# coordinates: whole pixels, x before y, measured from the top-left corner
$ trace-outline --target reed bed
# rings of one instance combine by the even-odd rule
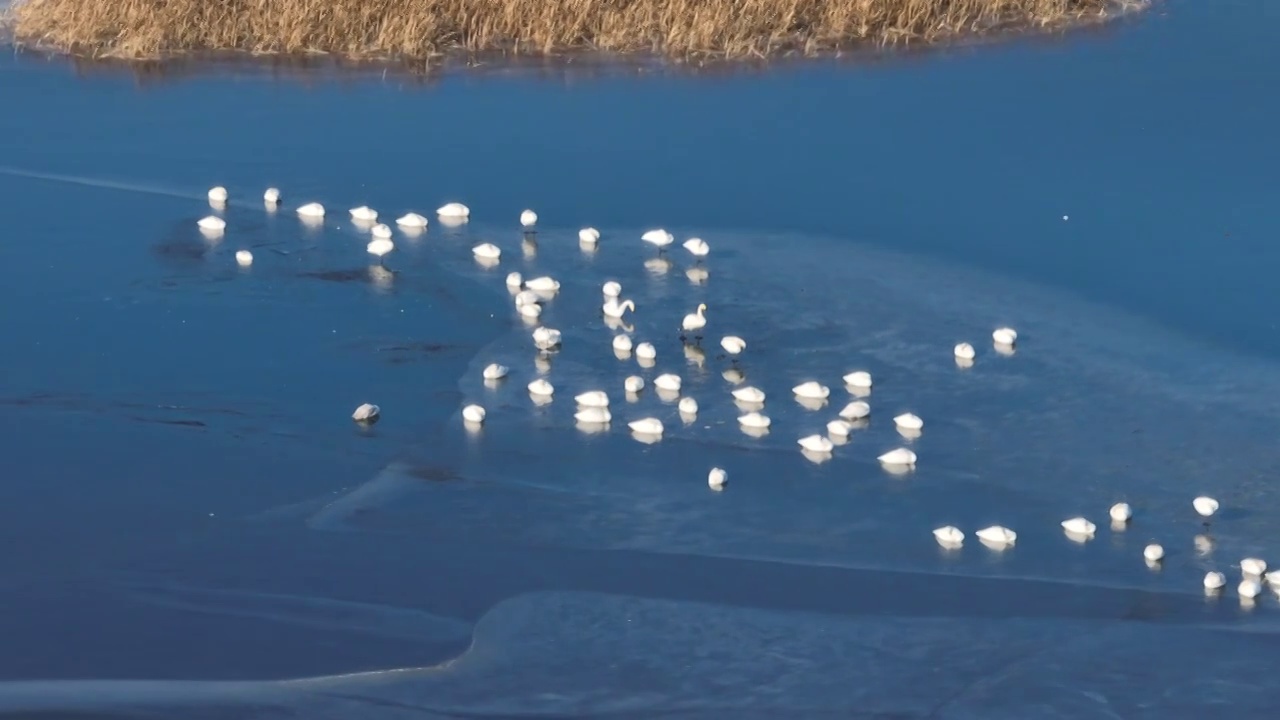
[[[454,53],[504,53],[550,55],[580,51],[733,58],[766,57],[782,54],[822,54],[866,45],[929,42],[1001,29],[1054,27],[1107,17],[1117,11],[1116,0],[17,0],[7,17],[17,41],[80,56],[149,59],[204,52],[236,51],[257,54],[330,54],[359,59],[390,58],[426,60]]]

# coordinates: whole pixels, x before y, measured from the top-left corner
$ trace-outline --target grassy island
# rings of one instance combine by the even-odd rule
[[[785,54],[818,55],[868,46],[938,41],[1005,30],[1051,28],[1104,19],[1120,11],[1124,3],[1113,0],[16,0],[6,18],[16,41],[39,48],[86,57],[153,59],[209,52],[264,54],[327,54],[356,59],[394,59],[424,61],[459,53],[550,55],[575,52],[642,53],[674,57],[763,58]]]

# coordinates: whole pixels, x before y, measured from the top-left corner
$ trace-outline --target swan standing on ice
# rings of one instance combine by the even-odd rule
[[[737,400],[745,403],[754,404],[764,404],[766,395],[763,391],[753,386],[746,386],[748,387],[738,388],[731,391],[732,396]]]
[[[919,417],[912,413],[908,412],[899,415],[894,418],[895,425],[899,428],[911,431],[917,431],[923,429],[923,420]]]
[[[679,412],[682,416],[696,416],[699,408],[697,401],[691,397],[684,397],[679,400],[677,407]]]
[[[320,203],[312,202],[303,205],[297,208],[296,212],[299,216],[307,218],[323,218],[325,214],[325,209]]]
[[[994,344],[1002,346],[1011,346],[1015,344],[1019,334],[1013,329],[1008,327],[1000,327],[993,331],[992,336]]]
[[[613,338],[612,342],[612,346],[616,353],[621,354],[629,354],[633,348],[633,343],[630,337],[626,335],[618,335]]]
[[[517,312],[523,317],[533,319],[539,318],[542,313],[542,306],[536,303],[517,304]]]
[[[816,453],[829,453],[834,449],[834,444],[827,438],[821,435],[816,434],[800,438],[797,442],[803,449]]]
[[[536,348],[543,350],[548,350],[561,344],[562,335],[560,331],[556,329],[544,327],[540,327],[533,331],[532,338]]]
[[[842,419],[836,419],[827,423],[826,427],[829,435],[834,437],[845,438],[849,436],[853,429],[852,423]]]
[[[379,238],[371,241],[367,244],[367,251],[378,258],[381,265],[383,257],[394,249],[394,244],[392,240],[385,238]]]
[[[551,396],[554,392],[554,388],[551,383],[542,378],[538,378],[528,384],[527,389],[531,395]]]
[[[525,285],[528,289],[540,292],[557,292],[560,288],[560,283],[548,276],[542,276],[525,281]]]
[[[726,336],[721,339],[720,344],[724,351],[736,361],[736,356],[743,352],[746,346],[745,340],[737,336]]]
[[[482,424],[486,416],[486,412],[484,408],[476,404],[466,405],[462,410],[462,415],[464,422],[474,424]]]
[[[264,204],[268,206],[274,206],[278,204],[281,198],[281,193],[279,189],[274,187],[269,187],[264,191],[263,198]]]
[[[350,209],[350,215],[353,221],[372,222],[376,221],[379,213],[365,205]]]
[[[621,285],[616,281],[606,281],[602,287],[602,293],[605,298],[615,298],[619,297],[622,289]]]
[[[933,534],[937,542],[944,547],[958,547],[963,543],[964,537],[964,533],[955,526],[944,526],[933,530]]]
[[[611,422],[612,415],[608,409],[603,407],[586,407],[576,412],[574,416],[577,422],[585,424],[607,424]]]
[[[674,236],[670,233],[662,229],[656,229],[645,232],[641,237],[642,241],[649,243],[657,247],[660,253],[664,251],[666,247],[674,242]]]
[[[843,376],[843,380],[846,386],[855,388],[868,389],[872,387],[872,378],[870,373],[866,371],[854,371]]]
[[[718,491],[723,489],[727,481],[727,472],[721,468],[715,467],[710,470],[708,477],[708,485],[710,489]]]
[[[375,225],[371,228],[371,236],[374,238],[378,238],[387,239],[392,237],[392,233],[391,229],[388,225],[379,223]]]
[[[228,192],[225,187],[219,186],[215,186],[208,191],[207,196],[210,204],[216,207],[226,203],[229,197]]]
[[[1245,578],[1239,584],[1237,588],[1237,592],[1242,601],[1253,601],[1262,593],[1262,585],[1255,578]]]
[[[575,400],[579,406],[586,407],[608,407],[609,403],[607,393],[599,390],[587,391],[575,396]]]
[[[437,215],[444,218],[461,219],[469,218],[470,210],[466,205],[456,202],[450,202],[437,209]]]
[[[600,240],[600,233],[597,229],[590,227],[580,229],[578,236],[580,244],[589,245],[594,245]]]
[[[606,316],[616,318],[622,318],[627,310],[635,311],[635,305],[633,301],[628,299],[619,303],[615,298],[611,298],[602,305],[602,311]]]
[[[1116,523],[1127,523],[1132,517],[1132,507],[1127,503],[1121,502],[1113,505],[1109,511],[1110,518]]]
[[[685,340],[685,333],[700,331],[708,323],[704,314],[708,306],[704,303],[700,303],[694,312],[685,316],[682,321],[682,330],[681,341]],[[701,335],[697,335],[694,340],[701,340]]]
[[[683,243],[683,247],[696,258],[700,259],[706,257],[709,253],[709,246],[705,241],[700,238],[690,238]]]
[[[220,234],[225,230],[226,222],[221,218],[211,215],[201,219],[196,223],[200,229],[209,233],[215,233]]]
[[[868,417],[871,411],[869,404],[864,401],[853,401],[848,404],[840,411],[839,415],[841,418],[849,421],[860,420]]]
[[[380,410],[379,406],[370,403],[366,403],[357,407],[351,416],[353,420],[360,423],[369,423],[376,422],[380,416]]]
[[[981,529],[974,534],[987,545],[997,549],[1002,549],[1008,546],[1015,544],[1017,536],[1016,532],[1002,526],[995,525]]]
[[[917,458],[916,453],[906,448],[898,448],[880,455],[877,459],[883,464],[893,466],[911,466],[915,465]]]
[[[654,386],[659,389],[678,393],[682,385],[682,380],[677,374],[665,373],[655,378],[653,382]]]
[[[637,375],[633,375],[627,377],[624,381],[624,389],[627,393],[632,394],[639,393],[645,387],[645,382],[643,378]]]
[[[739,424],[745,427],[764,429],[770,427],[771,423],[770,418],[758,412],[751,412],[738,417]]]
[[[1214,592],[1219,590],[1224,587],[1226,583],[1226,579],[1223,573],[1215,571],[1211,571],[1205,574],[1203,582],[1204,589],[1209,592]]]
[[[637,434],[648,435],[661,435],[664,430],[662,422],[656,418],[649,417],[633,421],[628,423],[629,428]]]
[[[972,361],[976,356],[976,352],[974,348],[971,344],[964,342],[957,344],[954,348],[954,356],[957,360],[968,361]]]
[[[792,388],[793,394],[800,398],[817,399],[824,399],[828,397],[830,393],[829,388],[815,381],[808,381]]]
[[[496,363],[492,363],[484,368],[482,375],[485,380],[496,380],[505,378],[509,373],[509,367]]]
[[[396,219],[396,224],[401,227],[419,229],[426,228],[429,220],[425,217],[416,213],[410,212]]]
[[[1193,501],[1193,507],[1198,514],[1206,518],[1210,517],[1216,513],[1220,506],[1218,501],[1213,498],[1205,496],[1198,496]]]
[[[253,261],[253,256],[251,252],[247,250],[238,250],[235,255],[235,260],[240,266],[245,267],[252,265]]]
[[[1258,558],[1246,558],[1240,561],[1241,572],[1247,576],[1262,577],[1266,572],[1267,568],[1267,564],[1265,560]]]
[[[538,220],[538,216],[537,213],[530,209],[525,209],[520,216],[520,223],[525,228],[531,228],[535,226]]]
[[[486,259],[491,259],[495,260],[500,259],[501,251],[495,244],[485,242],[477,245],[472,248],[474,254],[477,258]]]
[[[505,282],[508,289],[513,291],[517,291],[521,289],[523,285],[523,278],[519,272],[512,272],[507,275]]]
[[[1096,525],[1085,518],[1081,517],[1075,517],[1062,521],[1061,526],[1066,533],[1089,537],[1093,536],[1096,530]]]
[[[646,342],[642,342],[635,346],[635,354],[638,359],[643,360],[651,361],[656,359],[656,349],[652,343]]]
[[[1145,546],[1143,553],[1144,559],[1150,563],[1157,563],[1163,560],[1165,553],[1164,548],[1160,545],[1156,543],[1152,543]]]

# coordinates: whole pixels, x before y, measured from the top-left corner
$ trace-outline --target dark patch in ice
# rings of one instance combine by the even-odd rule
[[[321,280],[327,282],[344,283],[367,282],[371,279],[368,269],[364,268],[357,269],[333,270],[299,271],[297,277]]]
[[[130,419],[141,422],[178,426],[203,428],[208,426],[205,422],[196,420],[166,419],[160,418],[152,418],[137,416],[132,416]]]

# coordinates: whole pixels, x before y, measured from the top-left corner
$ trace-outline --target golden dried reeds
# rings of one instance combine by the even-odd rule
[[[1000,28],[1053,26],[1107,15],[1116,0],[17,0],[9,15],[13,33],[20,42],[82,56],[145,59],[212,51],[236,51],[260,54],[330,53],[353,58],[428,59],[453,52],[547,54],[587,50],[679,56],[764,57],[784,53],[816,54],[871,43],[927,42]]]

